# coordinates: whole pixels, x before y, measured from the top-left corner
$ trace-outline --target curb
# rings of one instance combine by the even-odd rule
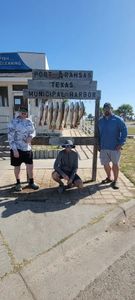
[[[114,220],[113,218],[112,225],[115,221],[116,223],[118,219],[123,216],[124,218],[128,218],[131,215],[135,213],[135,199],[132,199],[127,202],[125,202],[121,205],[119,205],[115,213]],[[120,212],[119,210],[120,208]]]
[[[88,223],[84,228],[82,228],[77,232],[70,236],[65,238],[64,240],[59,242],[59,244],[62,244],[63,251],[65,252],[72,251],[76,251],[76,249],[89,242],[89,240],[94,239],[100,234],[103,232],[107,232],[110,226],[117,222],[121,217],[126,218],[128,218],[129,215],[134,214],[135,210],[135,199],[131,199],[133,200],[129,200],[129,202],[124,203],[111,210],[105,214],[101,214],[98,218],[95,218]]]

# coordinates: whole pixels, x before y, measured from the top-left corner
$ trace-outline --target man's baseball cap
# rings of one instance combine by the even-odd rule
[[[24,106],[20,106],[19,111],[20,112],[26,112],[27,113],[28,112],[28,108]]]
[[[112,109],[111,103],[107,102],[105,104],[104,102],[103,109],[109,108],[107,109]]]

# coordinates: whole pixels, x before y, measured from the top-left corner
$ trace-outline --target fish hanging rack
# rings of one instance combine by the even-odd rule
[[[81,120],[85,114],[85,107],[83,101],[77,101],[74,103],[73,101],[69,103],[69,101],[64,102],[64,100],[62,101],[57,101],[50,100],[46,102],[41,101],[39,107],[39,118],[36,119],[36,126],[40,126],[44,129],[50,131],[62,130],[62,129],[66,128],[70,128],[70,129],[79,127]]]

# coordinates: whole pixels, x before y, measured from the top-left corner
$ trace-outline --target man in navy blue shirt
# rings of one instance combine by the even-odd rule
[[[101,164],[105,166],[104,167],[107,177],[106,179],[102,181],[102,184],[111,183],[111,185],[113,189],[117,189],[119,188],[117,182],[119,171],[119,163],[121,152],[122,147],[126,141],[127,135],[127,128],[123,120],[123,119],[118,116],[113,114],[112,109],[112,107],[110,103],[105,103],[103,107],[103,115],[99,120],[99,147]]]

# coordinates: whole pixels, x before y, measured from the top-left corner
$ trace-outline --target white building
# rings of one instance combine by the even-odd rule
[[[23,98],[23,90],[28,88],[28,79],[32,79],[32,69],[48,69],[48,64],[46,55],[44,53],[26,52],[15,52],[13,53],[0,53],[0,134],[7,133],[7,123],[11,120],[18,110],[21,105],[29,106],[27,101],[31,101],[30,109],[30,113],[36,117],[39,113],[39,106],[38,99],[27,100]]]

